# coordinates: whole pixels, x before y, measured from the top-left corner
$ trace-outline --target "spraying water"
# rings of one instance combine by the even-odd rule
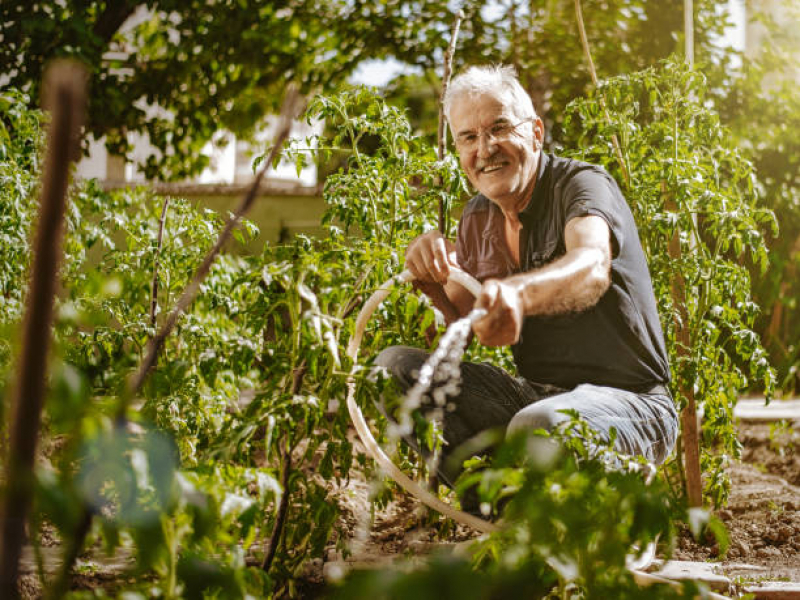
[[[437,348],[429,357],[421,368],[417,380],[406,395],[396,416],[397,423],[389,428],[389,437],[396,439],[411,434],[413,430],[412,414],[414,410],[420,408],[426,395],[430,397],[434,405],[428,416],[437,427],[442,420],[448,397],[459,395],[461,378],[460,365],[473,323],[487,314],[486,310],[478,308],[472,310],[468,315],[452,323],[441,338]],[[438,465],[439,455],[438,446],[429,460],[428,468],[434,472]]]

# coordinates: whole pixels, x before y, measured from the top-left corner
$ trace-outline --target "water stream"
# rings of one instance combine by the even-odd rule
[[[473,323],[485,315],[487,310],[478,308],[472,310],[468,315],[452,323],[441,338],[437,347],[420,369],[416,382],[406,394],[396,416],[397,420],[396,425],[390,427],[388,433],[390,439],[396,440],[413,433],[412,412],[421,407],[426,396],[431,398],[433,406],[425,418],[432,419],[438,428],[443,421],[444,412],[447,408],[447,400],[459,394],[461,379],[460,365]],[[439,455],[438,444],[428,461],[429,472],[435,472],[438,465]]]

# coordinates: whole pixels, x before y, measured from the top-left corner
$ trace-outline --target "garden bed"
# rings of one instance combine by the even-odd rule
[[[800,433],[790,427],[766,423],[744,422],[739,429],[739,438],[744,447],[741,461],[731,464],[728,470],[732,483],[730,502],[718,514],[730,532],[730,548],[724,557],[719,557],[719,547],[712,539],[706,544],[696,542],[686,528],[679,533],[672,561],[701,561],[713,566],[712,571],[730,579],[735,589],[742,590],[750,583],[765,581],[800,581],[800,455],[797,451]],[[298,590],[304,597],[320,596],[327,581],[337,579],[351,568],[384,568],[391,565],[411,566],[433,551],[457,551],[466,542],[477,537],[478,533],[462,525],[455,526],[444,535],[439,535],[438,526],[429,526],[419,503],[400,492],[383,508],[370,515],[369,495],[370,484],[361,471],[354,470],[351,478],[331,491],[343,508],[339,524],[349,537],[346,544],[351,554],[346,557],[331,543],[323,558],[310,561]],[[96,546],[91,552],[84,554],[72,581],[73,589],[103,588],[110,593],[129,583],[131,575],[125,570],[134,564],[130,553],[122,550],[113,558],[106,558]],[[27,552],[23,568],[26,597],[37,597],[38,590],[32,553]],[[53,571],[60,552],[58,540],[46,532],[43,540],[46,561]]]

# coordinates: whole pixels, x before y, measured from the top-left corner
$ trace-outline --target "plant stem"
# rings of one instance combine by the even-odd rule
[[[46,390],[48,356],[50,347],[54,300],[62,251],[63,217],[71,162],[79,157],[79,143],[85,108],[86,70],[75,62],[59,61],[50,67],[44,77],[44,105],[52,114],[32,263],[30,284],[22,336],[22,348],[17,367],[17,376],[11,397],[12,419],[9,424],[10,436],[6,460],[5,491],[0,519],[2,534],[0,541],[0,588],[14,598],[19,594],[17,586],[20,554],[25,537],[25,525],[34,492],[34,463]]]
[[[463,11],[459,10],[456,16],[451,32],[451,39],[444,57],[444,71],[442,81],[442,87],[439,102],[438,133],[438,161],[443,161],[445,157],[446,139],[446,134],[444,108],[444,100],[449,84],[452,66],[453,57],[455,52],[460,25],[464,17]],[[448,228],[446,221],[445,214],[444,200],[440,197],[438,205],[438,226],[441,233],[445,235]],[[437,188],[442,185],[441,177],[437,176],[436,181]]]
[[[290,492],[289,487],[289,481],[292,468],[291,446],[287,442],[284,446],[281,459],[283,466],[281,484],[283,491],[279,505],[274,526],[269,539],[267,552],[262,563],[262,571],[269,572],[278,550],[288,510]],[[302,387],[303,379],[307,370],[305,358],[297,368],[293,369],[291,395],[298,394]]]

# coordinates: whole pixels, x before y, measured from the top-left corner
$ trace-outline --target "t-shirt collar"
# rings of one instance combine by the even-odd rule
[[[550,158],[544,151],[541,151],[537,172],[536,180],[533,192],[530,200],[520,213],[522,215],[527,215],[532,213],[537,205],[541,203],[546,194],[545,187],[543,184],[545,177],[547,167],[549,166]]]

